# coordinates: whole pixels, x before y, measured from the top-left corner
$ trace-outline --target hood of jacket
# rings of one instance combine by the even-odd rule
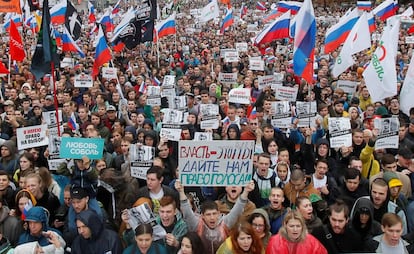
[[[25,221],[30,221],[41,222],[43,227],[43,231],[47,231],[48,227],[49,215],[47,209],[43,208],[45,207],[37,206],[33,206],[35,207],[30,208],[26,215],[26,217]]]
[[[12,140],[8,140],[4,142],[0,147],[0,148],[2,147],[6,147],[10,152],[10,157],[14,156],[14,155],[16,152],[16,143]]]
[[[368,211],[370,216],[368,221],[365,230],[369,230],[371,228],[372,222],[374,219],[374,207],[372,201],[367,198],[363,197],[358,199],[357,199],[352,210],[351,217],[350,216],[352,225],[355,229],[359,231],[363,230],[361,227],[360,219],[360,215],[361,213],[365,213]]]
[[[265,220],[266,225],[267,223],[267,227],[270,231],[271,225],[270,227],[270,222],[268,213],[263,209],[262,208],[258,208],[254,210],[253,210],[252,214],[259,214],[263,216]]]
[[[100,220],[98,215],[93,211],[89,209],[79,213],[76,217],[76,220],[80,220],[83,223],[90,229],[91,233],[91,239],[97,239],[103,229],[103,226],[101,220]]]

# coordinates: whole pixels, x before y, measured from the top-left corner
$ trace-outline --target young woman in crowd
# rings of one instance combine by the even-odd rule
[[[264,254],[264,249],[261,241],[254,230],[251,224],[247,222],[242,222],[236,224],[233,228],[230,233],[230,237],[227,238],[222,244],[217,251],[216,254],[240,254],[244,253],[255,254]]]
[[[168,254],[164,245],[159,244],[153,241],[153,229],[151,225],[152,224],[140,224],[135,230],[135,243],[134,243],[128,247],[123,251],[123,254]]]
[[[317,239],[307,232],[305,221],[301,214],[297,211],[289,211],[286,215],[283,222],[283,226],[280,228],[279,233],[271,237],[268,245],[266,249],[266,254],[288,254],[292,253],[309,254],[326,254],[328,253],[324,246],[320,243]]]
[[[180,249],[177,254],[207,254],[200,237],[194,232],[188,232],[183,238],[181,242]]]

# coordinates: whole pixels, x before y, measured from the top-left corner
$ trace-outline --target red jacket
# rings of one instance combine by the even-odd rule
[[[268,245],[266,249],[266,254],[291,254],[289,253],[298,254],[326,254],[328,253],[324,246],[313,236],[311,234],[307,234],[305,240],[297,243],[290,242],[283,237],[279,234],[278,234],[271,237],[269,241]],[[289,252],[289,247],[291,248],[292,252]]]

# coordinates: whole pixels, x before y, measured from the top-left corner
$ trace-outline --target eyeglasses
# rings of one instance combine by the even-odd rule
[[[259,229],[261,229],[265,227],[265,225],[261,224],[257,224],[253,223],[252,226],[253,227]]]
[[[252,125],[256,125],[257,127],[258,123],[252,123],[254,122],[248,124]]]

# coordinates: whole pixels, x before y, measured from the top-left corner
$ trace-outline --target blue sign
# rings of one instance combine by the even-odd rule
[[[103,138],[80,138],[66,137],[62,137],[61,141],[60,158],[69,159],[81,159],[85,156],[90,159],[99,159],[103,158],[104,140]]]

